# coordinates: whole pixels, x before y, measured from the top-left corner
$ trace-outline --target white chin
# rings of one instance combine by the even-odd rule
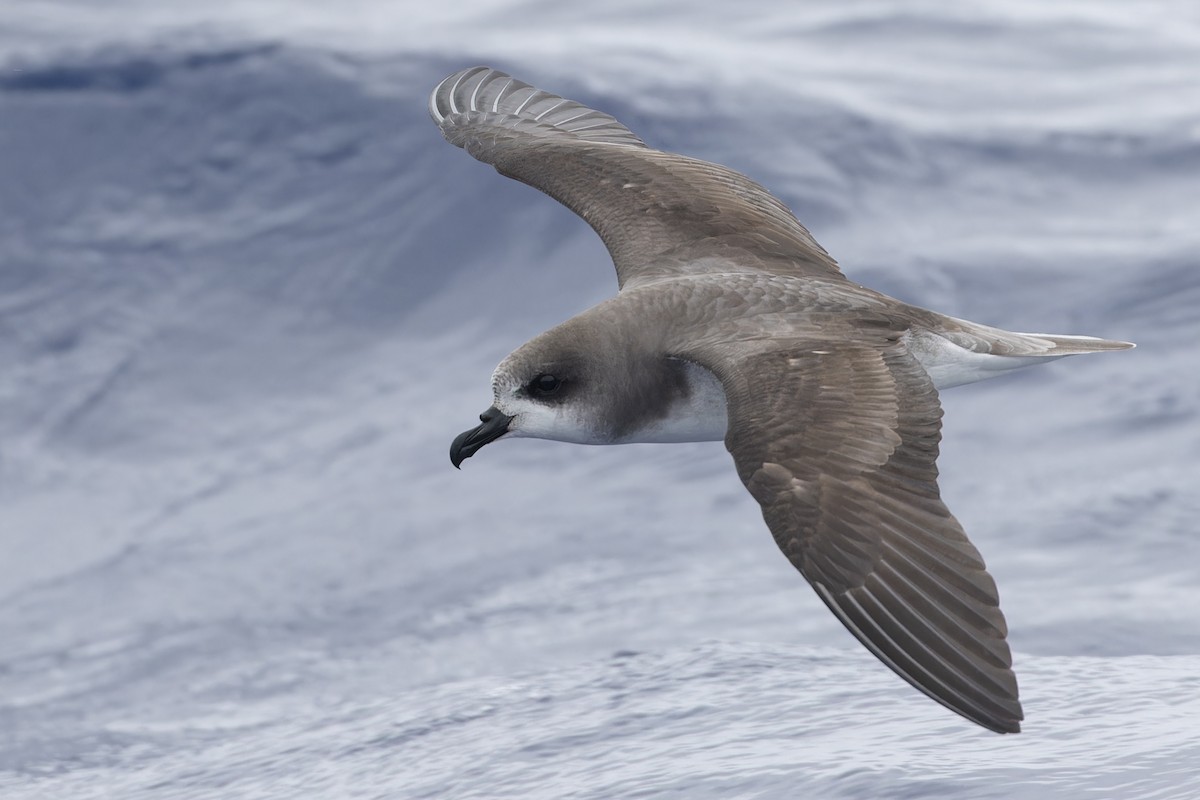
[[[520,438],[536,438],[582,444],[604,444],[609,442],[602,437],[597,436],[593,427],[585,424],[566,407],[525,406],[515,413],[509,428],[509,435]]]

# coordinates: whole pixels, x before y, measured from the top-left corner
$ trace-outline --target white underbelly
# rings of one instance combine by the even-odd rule
[[[632,434],[622,443],[673,443],[723,440],[727,429],[727,410],[724,390],[719,380],[709,370],[690,362],[684,362],[689,389],[686,399],[673,405],[669,413]]]

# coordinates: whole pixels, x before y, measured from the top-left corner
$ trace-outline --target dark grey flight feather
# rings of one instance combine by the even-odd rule
[[[505,175],[539,189],[577,213],[596,230],[612,255],[621,286],[655,278],[756,267],[780,274],[842,278],[836,264],[781,202],[759,185],[729,168],[649,148],[613,117],[534,88],[505,74],[485,67],[474,67],[449,76],[434,90],[430,102],[431,115],[447,139]]]
[[[942,411],[935,387],[921,365],[898,345],[883,349],[817,341],[739,359],[731,354],[710,359],[727,390],[730,426],[726,441],[742,480],[759,504],[781,550],[811,583],[827,606],[870,651],[922,692],[976,723],[998,732],[1017,732],[1023,716],[995,584],[981,557],[940,498],[936,468]]]

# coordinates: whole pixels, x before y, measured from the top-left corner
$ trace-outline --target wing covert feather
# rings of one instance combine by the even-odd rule
[[[656,278],[715,271],[755,270],[779,274],[842,278],[836,263],[778,199],[747,177],[722,166],[649,148],[614,117],[532,87],[496,70],[476,66],[447,77],[431,94],[430,112],[446,139],[506,176],[540,189],[578,214],[598,232],[613,258],[620,285]]]

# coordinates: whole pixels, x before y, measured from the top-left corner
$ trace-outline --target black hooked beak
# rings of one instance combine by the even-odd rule
[[[487,444],[507,433],[512,417],[504,414],[493,406],[480,415],[481,425],[470,430],[464,432],[455,438],[450,447],[450,460],[455,468],[460,468],[461,463]]]

